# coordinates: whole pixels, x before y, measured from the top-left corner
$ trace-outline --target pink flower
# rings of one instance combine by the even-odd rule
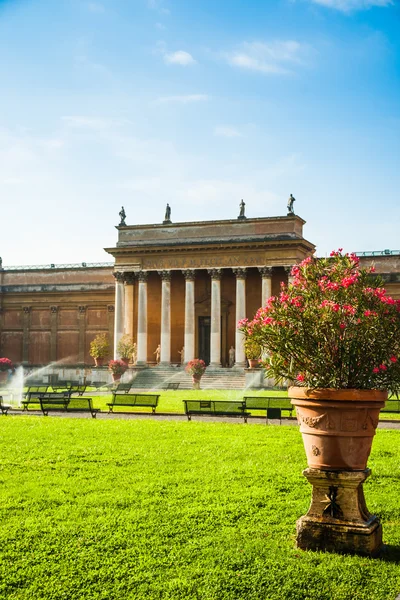
[[[374,367],[373,369],[373,373],[379,373],[379,368],[378,367]]]
[[[340,308],[339,304],[336,303],[332,305],[332,309],[334,312],[338,312]]]
[[[396,358],[398,357],[392,356],[391,355],[390,360],[392,363],[396,363],[398,359]]]
[[[380,370],[385,371],[387,370],[387,366],[384,364],[382,364],[379,366]]]
[[[297,381],[303,382],[305,379],[304,375],[302,374],[298,374],[296,378]]]
[[[342,329],[345,329],[346,325],[344,323],[340,323],[339,327]]]

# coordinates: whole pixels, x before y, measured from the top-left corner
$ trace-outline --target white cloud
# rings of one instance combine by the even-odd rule
[[[166,28],[166,26],[159,22],[158,21],[155,25],[156,28],[160,30],[165,30]]]
[[[172,53],[168,53],[164,55],[164,60],[166,64],[177,64],[183,66],[187,66],[195,64],[196,62],[190,53],[180,50]]]
[[[369,9],[373,7],[385,7],[393,5],[393,0],[311,0],[313,3],[330,8],[338,10],[344,12],[348,12],[360,10],[365,10]]]
[[[235,128],[231,126],[217,126],[214,131],[214,135],[221,137],[232,138],[238,137],[242,137],[242,134]]]
[[[105,11],[105,6],[97,2],[89,2],[87,5],[87,7],[90,12],[97,13],[104,13]]]
[[[155,104],[164,104],[171,103],[186,104],[200,102],[209,100],[209,96],[205,94],[191,94],[189,95],[183,95],[167,96],[161,97],[155,100]]]
[[[241,68],[261,72],[267,74],[287,74],[291,73],[294,66],[306,66],[308,56],[310,53],[310,47],[293,40],[280,41],[278,40],[269,43],[261,42],[244,42],[239,49],[225,55],[227,60],[230,65]]]

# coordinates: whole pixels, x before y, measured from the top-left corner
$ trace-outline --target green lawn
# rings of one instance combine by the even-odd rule
[[[0,441],[0,598],[10,600],[178,600],[393,600],[400,591],[400,510],[398,450],[400,431],[377,431],[370,462],[373,474],[365,486],[368,508],[382,518],[385,542],[390,545],[385,560],[299,551],[295,546],[295,522],[308,508],[311,489],[301,473],[306,461],[298,428],[222,423],[189,422],[18,417],[0,417],[1,436]]]

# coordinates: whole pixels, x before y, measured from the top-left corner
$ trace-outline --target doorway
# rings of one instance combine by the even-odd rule
[[[199,358],[203,360],[207,366],[210,362],[210,342],[211,322],[211,318],[204,316],[198,316],[198,325],[199,347]]]

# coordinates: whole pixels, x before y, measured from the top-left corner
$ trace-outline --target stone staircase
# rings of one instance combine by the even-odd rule
[[[165,367],[160,365],[158,366],[142,369],[134,369],[134,379],[131,389],[165,389],[169,383],[179,383],[179,389],[193,389],[192,379],[190,375],[186,374],[182,367]],[[244,389],[245,385],[245,375],[244,370],[238,370],[226,368],[220,368],[216,369],[207,369],[201,380],[201,389]]]

